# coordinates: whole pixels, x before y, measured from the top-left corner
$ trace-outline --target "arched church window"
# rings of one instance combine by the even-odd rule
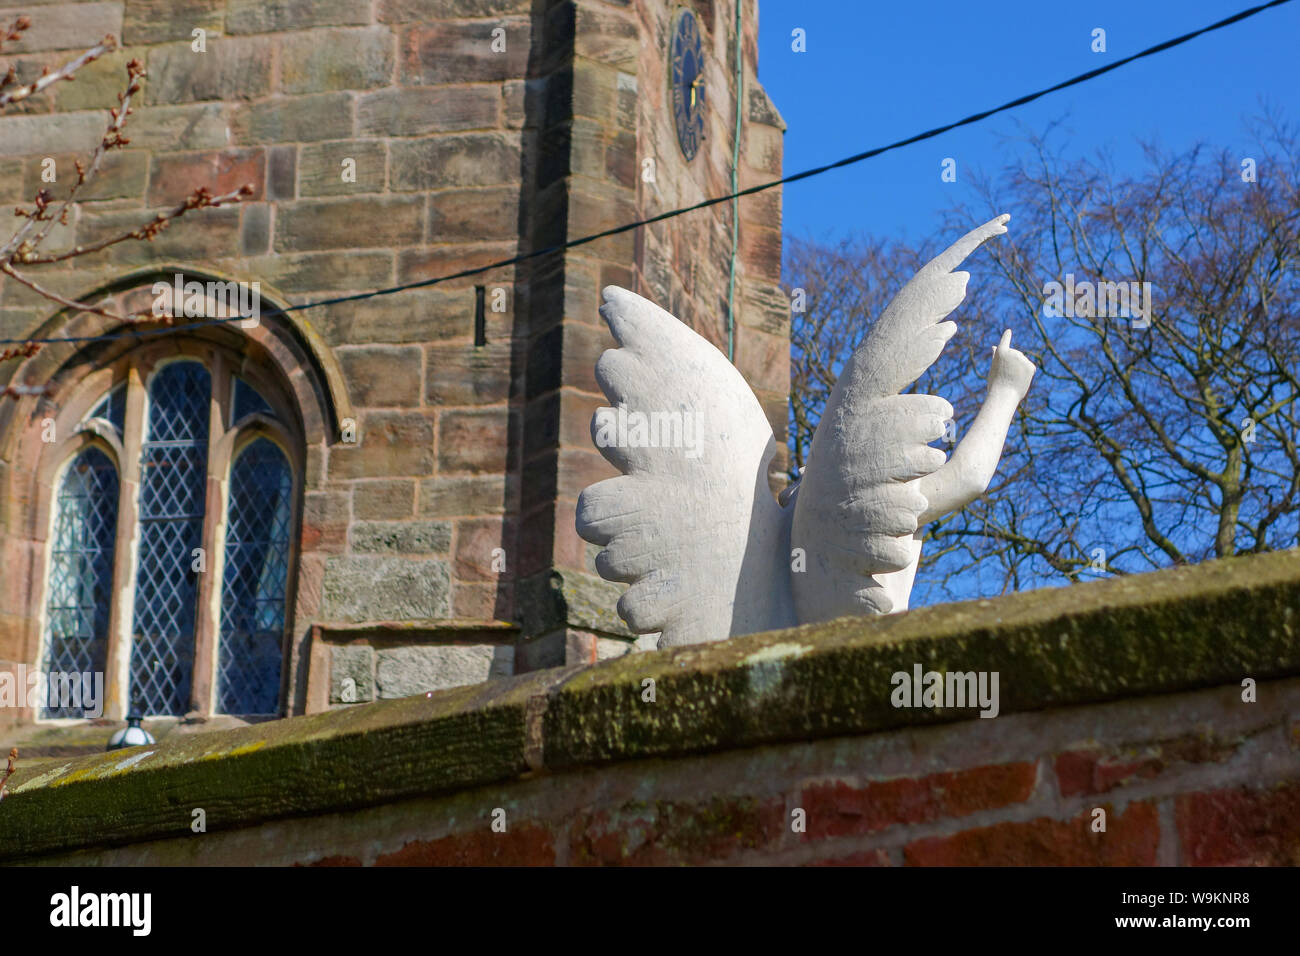
[[[47,672],[104,673],[107,697],[145,716],[222,713],[243,716],[275,716],[283,711],[282,676],[302,449],[293,409],[275,377],[218,348],[199,343],[164,343],[131,354],[116,363],[113,385],[91,400],[77,432],[86,433],[60,476],[54,498],[42,660]],[[40,717],[89,717],[85,708],[53,707],[46,705]]]
[[[226,713],[263,714],[276,712],[279,695],[291,521],[292,476],[288,460],[280,448],[267,438],[257,438],[238,453],[231,470],[221,621],[218,700],[220,709]]]
[[[60,698],[58,689],[69,685],[56,676],[101,673],[105,670],[119,491],[117,467],[101,449],[92,446],[78,453],[68,464],[58,485],[50,559],[45,648],[41,673],[57,677],[45,683],[40,716],[48,718],[86,716],[86,703],[79,693],[70,698]]]
[[[140,462],[139,549],[130,676],[132,705],[152,714],[185,714],[190,705],[199,574],[207,570],[203,536],[208,440],[208,406],[211,393],[211,376],[203,365],[192,360],[170,363],[156,373],[149,387],[148,424]]]

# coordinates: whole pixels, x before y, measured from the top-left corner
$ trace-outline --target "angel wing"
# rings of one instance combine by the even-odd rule
[[[714,346],[664,310],[632,292],[613,286],[604,288],[601,312],[620,348],[605,351],[596,365],[596,378],[612,407],[600,409],[593,418],[591,435],[602,455],[624,474],[586,487],[577,504],[577,531],[585,540],[604,546],[595,563],[603,578],[631,583],[617,604],[619,613],[635,633],[661,632],[659,647],[708,641],[794,623],[787,564],[791,513],[777,504],[768,489],[767,468],[776,448],[771,428],[749,384]]]
[[[796,614],[801,624],[852,614],[887,613],[894,608],[885,586],[873,576],[904,570],[915,559],[914,536],[928,503],[916,481],[944,466],[946,455],[928,444],[942,436],[953,407],[941,397],[901,393],[933,363],[957,328],[944,318],[963,300],[969,273],[952,271],[986,239],[1005,233],[1009,216],[1004,214],[970,232],[923,267],[895,296],[838,379],[814,435],[810,462],[794,496],[791,546],[805,550],[807,571],[790,575]]]

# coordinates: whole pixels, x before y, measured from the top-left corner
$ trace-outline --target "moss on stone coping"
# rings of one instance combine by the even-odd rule
[[[0,806],[0,859],[14,860],[77,847],[119,844],[189,834],[195,808],[203,808],[210,830],[250,825],[265,820],[441,793],[516,778],[525,771],[527,701],[542,693],[557,674],[542,672],[520,677],[217,732],[168,738],[156,744],[83,757],[42,761],[38,767],[19,767]]]
[[[84,720],[67,723],[31,723],[9,728],[0,733],[0,754],[6,754],[12,745],[18,748],[23,766],[35,759],[62,759],[103,753],[108,739],[117,731],[128,726],[124,720]],[[265,721],[257,718],[248,720],[226,715],[215,715],[192,723],[178,717],[148,718],[141,724],[158,742],[172,735],[182,736],[228,730]]]
[[[884,730],[909,725],[976,718],[978,710],[895,709],[890,702],[892,673],[923,670],[998,671],[1001,713],[1008,713],[1282,677],[1300,672],[1300,554],[1284,552],[1002,597],[919,609],[902,616],[851,619],[611,660],[591,667],[558,669],[420,696],[163,741],[154,746],[57,761],[16,773],[0,809],[0,859],[23,859],[74,848],[189,835],[193,808],[203,807],[210,832],[289,816],[321,813],[513,780],[535,769],[563,770],[577,766]],[[643,680],[655,680],[655,703],[642,702]]]
[[[925,671],[998,671],[1001,714],[1077,704],[1285,676],[1300,672],[1300,553],[1289,551],[974,601],[921,608],[906,614],[868,619],[854,618],[613,660],[577,674],[558,689],[544,716],[545,765],[554,769],[626,759],[885,730],[903,726],[974,718],[978,709],[896,709],[891,702],[891,675],[920,664]],[[656,703],[642,703],[641,686],[646,678],[655,680]]]

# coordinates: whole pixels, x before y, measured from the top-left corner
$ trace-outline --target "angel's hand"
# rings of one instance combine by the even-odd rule
[[[1008,232],[1006,225],[1010,218],[1010,214],[1002,214],[973,229],[928,264],[926,268],[934,269],[942,273],[947,273],[954,270],[985,241]]]
[[[1005,213],[997,216],[993,219],[972,230],[971,238],[976,239],[981,243],[986,240],[1007,233],[1006,223],[1011,219],[1010,215]]]
[[[998,345],[994,347],[992,365],[989,376],[989,392],[1002,391],[1012,394],[1017,402],[1025,395],[1036,369],[1035,365],[1021,352],[1010,346],[1012,332],[1008,329],[1004,332]]]

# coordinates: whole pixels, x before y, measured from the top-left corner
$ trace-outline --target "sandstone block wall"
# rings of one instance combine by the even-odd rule
[[[515,256],[727,190],[734,133],[732,4],[697,2],[709,54],[710,115],[706,149],[688,166],[677,149],[665,96],[667,27],[678,5],[664,0],[69,0],[2,12],[29,12],[35,24],[13,59],[23,81],[114,32],[123,47],[0,119],[0,202],[13,203],[35,194],[45,159],[56,162],[56,197],[101,134],[131,57],[148,68],[144,97],[128,127],[129,147],[113,154],[69,225],[54,232],[52,250],[101,239],[178,202],[196,187],[253,186],[249,201],[181,219],[150,244],[129,243],[40,272],[51,289],[74,298],[181,270],[261,283],[265,300],[286,306],[434,277]],[[619,590],[598,580],[572,522],[581,487],[612,472],[591,447],[586,424],[601,398],[593,380],[593,362],[612,341],[598,317],[599,289],[612,281],[659,299],[723,347],[732,209],[726,205],[681,220],[433,287],[297,312],[282,322],[285,338],[309,336],[322,350],[317,379],[334,381],[356,423],[356,443],[340,442],[323,399],[320,430],[308,432],[293,577],[291,714],[329,706],[331,625],[436,624],[417,640],[470,642],[504,669],[499,643],[522,641],[509,667],[520,670],[625,653],[634,642],[612,611]],[[0,666],[37,660],[46,540],[26,446],[45,411],[32,402],[0,402],[0,550],[6,598],[0,605]],[[778,293],[780,198],[776,191],[741,203],[736,359],[764,401],[782,445],[788,377],[788,328]],[[743,3],[742,185],[780,174],[780,123],[756,79],[757,4]],[[75,320],[13,282],[0,282],[0,337],[65,333]],[[28,382],[87,375],[115,356],[50,350],[30,363],[5,363],[0,379]],[[484,342],[475,341],[476,285],[486,290]],[[658,163],[654,184],[639,178],[645,157]],[[481,633],[501,621],[517,627],[513,637]]]
[[[597,313],[603,286],[620,284],[656,301],[727,352],[727,293],[732,251],[732,206],[719,205],[568,251],[562,278],[562,360],[526,415],[521,553],[526,559],[519,599],[530,621],[519,658],[522,668],[599,659],[627,651],[633,638],[612,611],[621,589],[600,580],[592,563],[598,550],[579,539],[573,527],[577,498],[584,486],[617,473],[593,449],[588,426],[595,409],[606,403],[594,377],[594,362],[613,342]],[[704,141],[694,160],[686,162],[677,144],[668,89],[667,54],[674,18],[683,5],[652,0],[580,0],[573,8],[572,113],[569,128],[566,237],[573,238],[728,193],[735,140],[736,82],[734,4],[709,0],[691,4],[702,31],[708,101]],[[765,405],[779,448],[771,467],[774,485],[784,486],[786,421],[789,386],[789,307],[780,290],[780,190],[741,199],[736,271],[734,360]],[[757,80],[758,3],[741,3],[742,126],[738,169],[741,188],[781,177],[783,123]],[[557,421],[557,434],[535,449],[529,425],[537,416]]]

